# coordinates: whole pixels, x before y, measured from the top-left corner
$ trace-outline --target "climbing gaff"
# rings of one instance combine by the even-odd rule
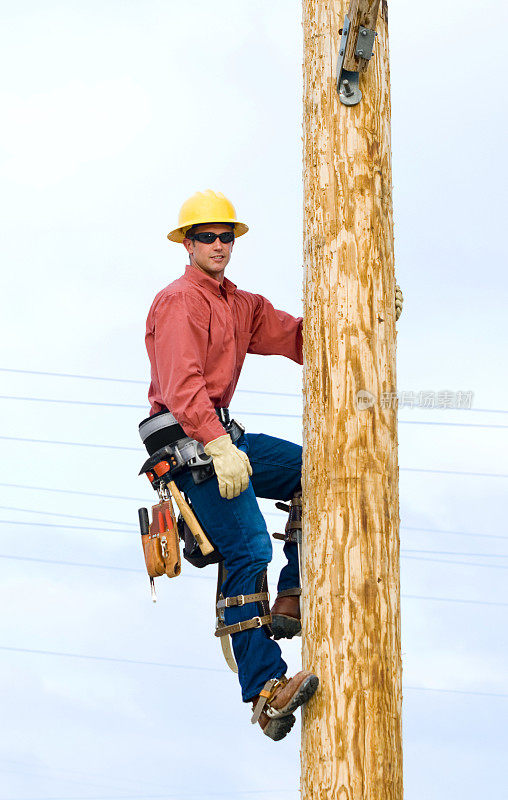
[[[284,533],[276,533],[272,534],[273,538],[287,542],[292,542],[297,544],[298,552],[298,559],[300,586],[302,585],[301,551],[302,543],[302,492],[301,489],[295,492],[289,504],[282,502],[276,502],[276,507],[280,510],[284,511],[289,514]]]

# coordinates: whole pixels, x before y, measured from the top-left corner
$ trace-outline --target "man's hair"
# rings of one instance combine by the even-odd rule
[[[225,223],[219,222],[212,222],[208,223],[199,223],[192,226],[185,232],[185,238],[192,238],[193,233],[194,233],[196,228],[202,225],[211,224],[209,225],[220,224],[228,225],[234,232],[235,228],[234,223],[224,222]]]

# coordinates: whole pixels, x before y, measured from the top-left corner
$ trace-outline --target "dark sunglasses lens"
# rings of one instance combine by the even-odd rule
[[[210,244],[214,242],[218,237],[222,243],[231,243],[234,239],[234,231],[228,231],[222,233],[218,235],[214,233],[210,232],[202,232],[194,234],[193,238],[201,243]]]

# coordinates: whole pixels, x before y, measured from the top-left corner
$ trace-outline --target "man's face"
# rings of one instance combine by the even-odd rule
[[[225,268],[229,262],[232,252],[234,241],[226,244],[222,243],[218,237],[212,244],[205,244],[191,239],[185,238],[183,243],[190,256],[191,263],[198,268],[218,281],[222,282]],[[228,231],[232,229],[230,225],[215,223],[197,225],[193,229],[192,233],[209,232],[219,234]]]

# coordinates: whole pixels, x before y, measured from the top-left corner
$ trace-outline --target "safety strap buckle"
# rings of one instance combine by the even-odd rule
[[[241,621],[231,625],[224,625],[219,622],[215,631],[215,636],[220,637],[237,633],[252,629],[260,628],[271,623],[272,619],[271,614],[263,616],[257,616],[245,621]]]
[[[269,592],[259,592],[247,595],[230,596],[232,597],[220,598],[217,602],[217,610],[233,607],[240,607],[246,604],[256,602],[269,602],[270,599]]]
[[[245,603],[245,595],[239,595],[231,599],[230,597],[229,597],[225,599],[225,601],[226,607],[239,606],[243,606]]]
[[[271,709],[270,702],[278,688],[285,685],[288,681],[284,675],[279,678],[270,679],[270,680],[266,682],[259,694],[259,698],[254,708],[253,714],[251,718],[251,723],[256,725],[263,711],[270,717],[280,716],[276,709]]]

